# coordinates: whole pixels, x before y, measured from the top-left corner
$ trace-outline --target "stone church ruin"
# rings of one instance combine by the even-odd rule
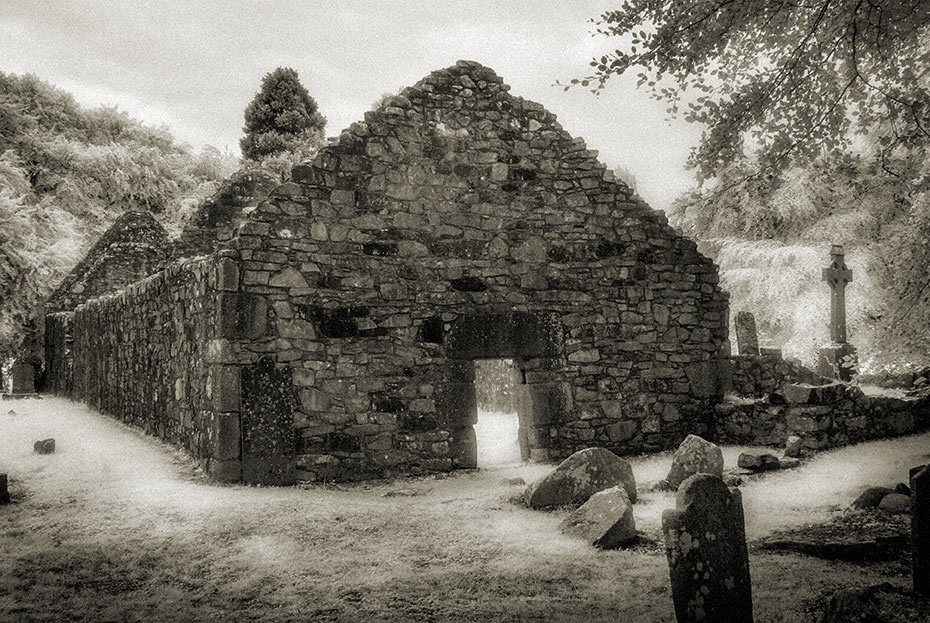
[[[476,466],[474,361],[481,359],[513,359],[528,398],[520,423],[529,459],[555,460],[596,444],[621,454],[675,447],[687,433],[712,433],[713,406],[721,399],[721,353],[727,339],[727,300],[713,263],[607,171],[580,139],[572,138],[542,106],[513,96],[494,72],[473,62],[458,62],[392,97],[352,126],[250,212],[228,239],[213,245],[191,245],[207,255],[173,254],[159,270],[115,292],[94,298],[56,294],[47,341],[49,386],[188,450],[219,480],[262,483],[373,478]],[[207,225],[226,231],[214,217]]]

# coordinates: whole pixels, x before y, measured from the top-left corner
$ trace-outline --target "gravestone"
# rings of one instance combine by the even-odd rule
[[[719,477],[702,473],[690,477],[682,483],[676,497],[676,508],[663,511],[662,522],[677,623],[706,622],[749,623],[753,621],[750,577],[743,511],[739,489],[729,489]]]
[[[11,502],[10,496],[8,490],[8,476],[4,473],[0,473],[0,504],[7,504]]]
[[[35,393],[34,381],[35,377],[35,372],[34,368],[31,364],[19,362],[13,365],[11,373],[12,381],[11,394],[30,394]]]
[[[849,381],[855,369],[855,348],[847,343],[846,326],[845,293],[846,285],[852,281],[852,271],[845,266],[843,245],[832,245],[830,253],[831,259],[830,266],[822,269],[822,279],[831,287],[830,345],[820,349],[818,356],[818,373],[826,377]]]
[[[910,469],[911,510],[912,579],[914,592],[923,596],[930,596],[930,466],[923,465]]]
[[[734,321],[736,334],[738,353],[740,355],[746,355],[755,356],[760,354],[757,331],[754,316],[751,312],[745,311],[738,311]]]

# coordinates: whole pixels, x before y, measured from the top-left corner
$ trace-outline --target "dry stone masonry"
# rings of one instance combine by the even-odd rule
[[[192,265],[183,261],[117,295],[84,303],[73,316],[74,395],[189,449],[225,478],[274,484],[306,480],[348,480],[476,466],[474,360],[488,358],[513,359],[530,403],[521,415],[521,437],[534,460],[560,459],[591,445],[622,453],[674,447],[688,433],[708,433],[708,410],[722,395],[720,350],[727,337],[727,297],[719,288],[716,267],[604,168],[581,139],[572,138],[542,106],[511,95],[496,73],[475,63],[463,62],[430,75],[368,113],[256,207],[227,242],[195,248],[214,253]],[[213,218],[218,237],[243,214]]]

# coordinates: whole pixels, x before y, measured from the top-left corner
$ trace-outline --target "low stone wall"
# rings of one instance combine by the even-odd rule
[[[865,395],[857,388],[838,383],[828,385],[816,386],[802,384],[786,385],[773,397],[776,402],[761,400],[722,403],[715,408],[714,440],[719,443],[778,446],[783,445],[790,434],[802,437],[804,449],[817,450],[846,445],[871,439],[903,435],[927,429],[930,425],[930,398],[899,398]]]
[[[61,395],[71,396],[73,389],[73,362],[72,358],[73,340],[73,312],[61,312],[45,316],[45,391]]]
[[[733,356],[729,358],[731,369],[728,390],[740,396],[759,398],[764,397],[789,383],[825,384],[831,381],[796,362],[787,360],[776,354]]]
[[[217,259],[211,258],[177,263],[119,293],[91,300],[75,309],[73,320],[73,397],[142,430],[186,449],[203,462],[210,473],[221,480],[240,480],[238,413],[231,424],[222,409],[229,402],[238,409],[238,368],[233,368],[231,374],[215,361],[223,356],[215,338],[219,309],[217,291]]]

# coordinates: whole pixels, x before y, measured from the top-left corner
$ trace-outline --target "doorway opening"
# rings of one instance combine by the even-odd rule
[[[474,426],[477,445],[477,467],[486,469],[518,464],[527,457],[526,444],[523,440],[524,432],[521,427],[521,422],[525,416],[525,386],[522,373],[511,359],[475,359],[475,385],[477,408],[477,422]]]

